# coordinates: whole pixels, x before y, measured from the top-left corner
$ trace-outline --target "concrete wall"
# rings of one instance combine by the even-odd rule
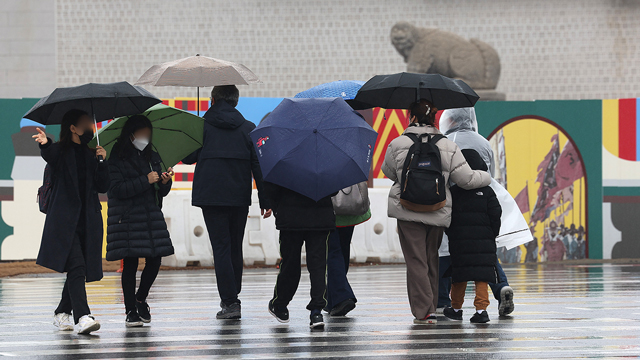
[[[242,88],[244,96],[273,97],[291,96],[300,91],[320,83],[341,79],[367,79],[375,74],[406,70],[405,63],[389,42],[389,31],[396,22],[406,20],[418,26],[431,26],[453,31],[464,37],[478,37],[496,48],[502,59],[502,75],[497,89],[506,93],[509,100],[611,98],[640,96],[640,2],[633,0],[496,0],[488,1],[466,0],[382,0],[360,1],[326,0],[293,1],[221,0],[160,0],[138,1],[57,0],[57,78],[59,85],[67,86],[92,81],[135,80],[153,64],[199,53],[210,56],[241,62],[252,68],[265,84]],[[149,88],[160,97],[195,96],[195,89]]]
[[[1,0],[0,5],[0,98],[42,97],[51,92],[56,86],[56,55],[55,0]]]

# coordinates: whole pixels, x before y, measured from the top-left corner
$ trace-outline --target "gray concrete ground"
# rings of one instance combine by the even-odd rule
[[[16,356],[20,358],[101,359],[144,358],[167,359],[221,358],[264,359],[277,358],[298,359],[305,358],[414,359],[435,358],[442,359],[601,358],[634,358],[640,356],[640,265],[605,264],[601,265],[562,265],[530,267],[518,266],[505,269],[515,293],[516,310],[511,318],[499,319],[495,300],[489,308],[491,322],[486,325],[470,325],[473,286],[469,285],[465,305],[465,322],[441,320],[436,326],[413,326],[406,295],[404,266],[378,266],[353,268],[349,276],[359,300],[357,308],[346,318],[324,318],[328,323],[325,331],[311,331],[308,326],[308,313],[305,309],[309,291],[308,277],[304,276],[296,297],[290,306],[291,322],[284,325],[277,322],[266,312],[277,272],[274,268],[246,270],[242,295],[244,318],[240,321],[219,321],[214,318],[219,301],[212,270],[161,272],[148,300],[152,310],[153,322],[141,328],[125,329],[120,281],[117,274],[108,274],[101,282],[88,284],[89,301],[94,315],[102,322],[102,329],[90,336],[59,332],[51,324],[53,311],[58,301],[64,278],[59,275],[28,276],[0,279],[0,356]]]

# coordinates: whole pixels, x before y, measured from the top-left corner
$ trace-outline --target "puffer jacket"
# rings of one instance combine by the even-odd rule
[[[156,185],[149,184],[147,174],[152,170],[162,174],[159,155],[153,151],[150,163],[137,151],[130,158],[122,159],[118,156],[112,156],[109,160],[109,168],[111,183],[108,193],[107,246],[106,259],[110,261],[118,260],[127,257],[162,257],[172,255],[174,251],[162,210],[162,198],[168,194],[171,188],[171,180],[166,185],[160,182]]]
[[[399,136],[390,143],[387,149],[384,161],[382,165],[382,170],[386,176],[394,182],[390,190],[388,202],[388,216],[399,220],[417,222],[440,227],[449,227],[451,220],[452,198],[448,185],[446,191],[447,201],[445,207],[433,212],[416,212],[405,209],[400,203],[400,196],[401,192],[400,181],[406,156],[410,147],[414,144],[408,136]],[[440,150],[443,174],[446,182],[449,186],[450,181],[467,190],[490,185],[491,179],[489,173],[482,171],[474,171],[468,165],[459,147],[450,140],[443,138],[437,142],[437,146]],[[403,134],[440,134],[439,130],[433,126],[423,125],[412,125],[405,130]]]

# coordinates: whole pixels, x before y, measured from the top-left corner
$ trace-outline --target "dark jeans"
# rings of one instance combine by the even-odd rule
[[[347,278],[350,260],[350,247],[354,229],[354,226],[340,227],[330,233],[329,240],[329,250],[327,260],[327,307],[329,310],[344,301],[350,299],[357,301]]]
[[[497,283],[490,283],[489,285],[494,295],[494,298],[500,302],[500,293],[503,287],[509,286],[508,280],[501,265],[499,261],[497,261],[496,264],[497,279]]]
[[[136,294],[136,276],[139,258],[133,257],[127,257],[123,259],[123,270],[121,276],[121,280],[124,298],[126,313],[132,311],[136,311],[136,300],[139,301],[144,302],[146,299],[159,271],[161,264],[161,257],[149,257],[145,258],[145,267],[141,275],[140,284]]]
[[[451,306],[450,292],[451,290],[451,277],[444,277],[440,276],[439,284],[438,305],[439,308],[444,307]],[[493,293],[496,300],[500,301],[500,292],[502,288],[509,285],[508,280],[499,261],[496,261],[497,283],[488,283]],[[450,255],[445,257],[440,257],[440,265],[439,269],[441,275],[450,267]]]
[[[84,230],[77,230],[73,240],[70,252],[65,265],[65,270],[67,274],[66,280],[63,288],[61,300],[54,314],[64,313],[73,314],[76,325],[82,316],[89,315],[90,311],[88,304],[85,285],[86,279],[86,267],[83,252]]]
[[[329,231],[296,231],[280,230],[280,253],[282,258],[273,297],[271,303],[277,308],[287,307],[297,290],[301,275],[301,251],[303,243],[305,243],[307,268],[310,276],[311,288],[311,300],[307,306],[307,310],[322,310],[326,305],[326,282],[327,252]]]
[[[242,247],[244,234],[248,213],[248,207],[236,207],[208,206],[202,208],[204,218],[210,238],[213,251],[215,271],[218,291],[222,302],[227,305],[235,303],[240,303],[238,296],[241,291],[243,264],[243,256]]]
[[[450,256],[439,257],[439,282],[438,299],[438,303],[437,307],[440,308],[448,307],[452,306],[450,295],[452,285],[452,281],[451,277],[445,277],[441,276],[447,271],[451,264]]]

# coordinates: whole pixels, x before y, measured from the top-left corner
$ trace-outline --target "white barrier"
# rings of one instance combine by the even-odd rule
[[[191,205],[191,191],[177,190],[172,192],[164,199],[163,210],[175,249],[175,254],[164,259],[163,265],[179,267],[184,267],[189,262],[199,262],[200,265],[207,266],[213,265],[212,250],[201,210]],[[387,202],[388,188],[368,189],[371,202],[372,217],[369,221],[355,227],[351,251],[351,260],[357,262],[375,261],[404,263],[398,237],[396,221],[387,217]],[[275,218],[262,219],[260,212],[256,190],[254,189],[244,238],[243,247],[245,265],[263,264],[274,265],[279,258],[279,251],[278,232],[275,227]]]

